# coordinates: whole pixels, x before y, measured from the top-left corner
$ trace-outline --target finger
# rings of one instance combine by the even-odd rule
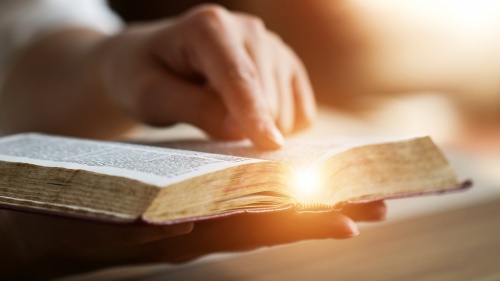
[[[387,209],[384,201],[372,201],[374,202],[348,204],[343,207],[341,212],[345,215],[356,221],[379,221],[384,220],[386,215]]]
[[[357,235],[358,231],[356,225],[347,217],[339,213],[333,212],[328,213],[275,214],[265,214],[249,215],[221,220],[215,227],[215,232],[213,223],[208,222],[203,225],[198,225],[195,233],[189,237],[184,237],[187,239],[194,237],[205,241],[194,244],[200,252],[207,253],[217,251],[236,251],[250,249],[258,247],[279,245],[307,239],[342,238],[348,238]]]
[[[222,100],[212,91],[209,88],[194,84],[176,75],[167,72],[158,65],[156,69],[150,73],[148,79],[144,79],[137,94],[137,105],[136,114],[138,119],[148,124],[156,126],[164,126],[178,122],[183,122],[195,125],[214,137],[224,139],[237,139],[241,138],[241,133],[237,126],[234,126]]]
[[[113,245],[131,245],[140,244],[189,233],[193,227],[193,223],[188,223],[162,227],[156,227],[141,225],[125,225],[79,220],[43,215],[12,211],[9,214],[22,236],[27,234],[28,238],[20,238],[33,243],[33,241],[42,241],[50,248],[49,252],[60,249],[65,251],[90,249]],[[29,240],[28,237],[34,233],[38,234]]]
[[[279,105],[280,107],[279,113],[277,121],[279,127],[282,132],[286,134],[290,134],[294,130],[295,116],[295,108],[294,95],[293,91],[291,74],[290,65],[291,65],[287,55],[283,54],[284,50],[277,50],[276,55],[280,58],[277,65],[282,67],[276,69],[275,76],[279,86],[278,85],[279,90],[278,91],[280,103]],[[278,46],[274,46],[275,49],[284,49]],[[284,67],[286,69],[281,69]]]
[[[302,63],[296,56],[294,53],[290,53],[293,59],[296,71],[292,78],[292,81],[295,104],[295,131],[301,130],[310,126],[316,115],[316,103],[313,90],[306,70]]]
[[[261,84],[262,93],[267,104],[270,113],[274,120],[278,120],[280,106],[277,85],[275,77],[275,68],[277,64],[274,50],[275,48],[274,44],[265,28],[264,23],[259,19],[249,15],[241,13],[235,13],[240,20],[241,25],[241,29],[246,31],[243,39],[248,53],[258,69],[259,80]]]
[[[138,226],[124,225],[112,225],[100,223],[89,223],[84,225],[80,224],[72,226],[72,229],[67,231],[66,236],[67,238],[74,237],[81,237],[80,241],[81,245],[88,245],[90,249],[92,246],[96,247],[115,245],[134,245],[147,243],[190,233],[193,228],[193,223],[187,223],[165,226],[152,226],[142,225]]]
[[[188,45],[192,47],[192,52],[198,62],[201,71],[206,77],[209,83],[220,96],[229,113],[237,122],[244,134],[251,139],[254,144],[263,149],[274,149],[282,146],[283,140],[282,136],[276,126],[263,98],[262,90],[257,67],[249,56],[239,34],[230,27],[235,24],[231,19],[228,12],[222,9],[212,9],[204,9],[198,16],[200,22],[190,35]]]
[[[241,251],[266,246],[274,246],[308,239],[347,238],[357,235],[358,231],[353,221],[340,213],[332,212],[319,214],[309,213],[296,215],[288,214],[261,214],[241,215],[223,219],[206,221],[197,223],[193,231],[188,235],[151,243],[135,249],[132,255],[154,262],[179,262],[195,258],[209,253]]]

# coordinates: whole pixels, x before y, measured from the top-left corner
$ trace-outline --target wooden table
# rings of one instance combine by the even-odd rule
[[[132,268],[103,272],[70,280],[128,280],[355,280],[431,280],[435,281],[446,280],[470,280],[491,281],[500,280],[500,197],[495,199],[459,209],[451,210],[422,217],[391,223],[385,223],[363,228],[360,236],[347,240],[327,240],[303,242],[291,245],[257,251],[224,259],[218,259],[175,267],[161,266],[145,268]]]
[[[361,226],[361,236],[347,240],[326,240],[302,242],[290,245],[222,258],[209,257],[200,261],[180,266],[163,265],[144,267],[127,267],[63,279],[68,281],[105,280],[271,280],[389,280],[459,281],[463,280],[494,281],[500,280],[500,188],[500,178],[496,167],[500,165],[500,153],[492,155],[493,162],[452,153],[452,161],[461,176],[474,179],[475,186],[472,190],[462,194],[437,198],[431,197],[390,201],[388,222]],[[322,137],[326,132],[330,135],[341,135],[350,129],[353,135],[392,135],[391,131],[371,132],[369,128],[380,128],[352,121],[339,122],[343,118],[324,112],[314,128],[308,132],[308,138]],[[192,137],[197,134],[187,127],[186,132],[177,130],[170,135],[174,137]],[[148,132],[151,139],[169,139],[163,130],[157,134]],[[433,134],[426,121],[425,134]],[[484,174],[488,170],[493,171],[494,177]],[[413,130],[411,134],[422,134]],[[442,132],[442,128],[435,132]]]

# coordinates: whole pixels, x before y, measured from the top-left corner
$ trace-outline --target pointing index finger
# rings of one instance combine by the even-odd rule
[[[229,14],[221,9],[221,11],[210,11],[205,17],[204,21],[190,37],[192,41],[190,46],[200,69],[216,92],[220,95],[229,113],[240,127],[242,133],[249,137],[256,146],[265,149],[275,149],[281,147],[283,140],[282,134],[277,128],[269,110],[262,90],[257,68],[247,52],[239,34],[231,28],[231,19]]]

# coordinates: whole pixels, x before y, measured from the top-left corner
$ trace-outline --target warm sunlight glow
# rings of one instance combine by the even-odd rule
[[[312,201],[314,197],[318,194],[321,187],[321,182],[319,174],[316,169],[308,169],[304,170],[298,171],[295,177],[295,181],[293,184],[297,193],[300,198],[295,198],[299,201],[308,202]]]

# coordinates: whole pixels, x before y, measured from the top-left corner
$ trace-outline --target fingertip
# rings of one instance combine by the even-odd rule
[[[275,150],[281,148],[285,142],[283,136],[279,130],[275,127],[266,127],[260,129],[257,133],[253,135],[250,139],[255,146],[261,149],[266,150]]]
[[[308,232],[310,236],[309,238],[318,239],[330,238],[337,239],[345,239],[353,237],[359,235],[359,230],[357,226],[353,220],[346,216],[340,213],[336,212],[330,212],[326,213],[305,213],[301,215],[301,220],[308,229]]]
[[[332,228],[332,233],[336,239],[344,239],[354,237],[359,235],[359,230],[355,222],[351,219],[347,217],[340,214],[336,214],[330,222],[330,224]]]
[[[359,235],[359,229],[356,224],[353,220],[349,219],[347,222],[347,229],[345,238],[349,238],[354,237]]]
[[[167,237],[170,237],[183,235],[191,233],[194,227],[194,223],[190,222],[188,223],[184,223],[166,226],[162,227],[165,232]]]
[[[344,206],[341,212],[345,215],[351,218],[356,221],[363,221],[370,222],[381,221],[385,220],[386,215],[387,211],[387,207],[384,201],[372,201],[374,202],[360,203],[356,203],[348,204]]]
[[[257,133],[255,137],[251,138],[253,143],[258,147],[262,149],[271,150],[277,149],[281,148],[284,144],[284,138],[282,134],[272,120],[271,122],[267,121],[262,123],[258,128]]]
[[[387,211],[387,207],[384,201],[376,201],[378,202],[377,204],[374,208],[372,214],[371,221],[382,221],[386,219]]]
[[[264,111],[260,110],[259,111],[255,111],[246,115],[245,118],[241,118],[241,115],[237,120],[242,133],[249,139],[250,139],[255,146],[260,149],[267,150],[275,150],[281,148],[284,144],[284,139],[283,135],[279,129],[273,119],[269,113],[261,113]]]

